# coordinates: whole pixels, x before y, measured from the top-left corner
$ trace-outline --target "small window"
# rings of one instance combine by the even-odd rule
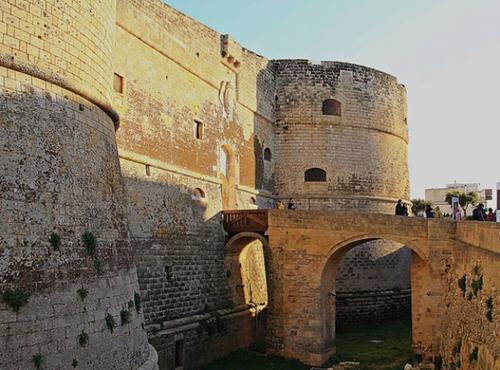
[[[205,192],[200,188],[195,188],[193,191],[193,199],[198,200],[204,199],[205,197]]]
[[[256,198],[254,197],[250,197],[250,204],[252,205],[256,205]]]
[[[326,173],[327,172],[322,169],[318,168],[311,168],[305,171],[305,182],[326,182]]]
[[[203,123],[199,121],[195,120],[194,123],[194,134],[196,139],[201,140],[203,137]]]
[[[167,265],[164,267],[165,277],[167,281],[172,281],[173,279],[173,267],[171,265]]]
[[[115,73],[114,76],[114,84],[113,82],[114,91],[118,93],[123,93],[123,77]]]
[[[146,174],[147,176],[151,176],[151,166],[146,164],[145,167]]]
[[[265,148],[264,153],[264,160],[269,161],[273,160],[272,159],[272,154],[270,149],[269,148]]]
[[[325,115],[335,115],[340,116],[341,114],[341,103],[338,101],[334,99],[328,99],[324,101],[323,100],[322,109],[322,113]]]

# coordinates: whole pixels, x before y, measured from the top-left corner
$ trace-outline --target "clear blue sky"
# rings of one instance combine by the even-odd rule
[[[229,33],[244,46],[269,58],[304,58],[314,60],[338,60],[366,65],[394,74],[408,89],[411,193],[413,197],[423,197],[425,188],[442,186],[455,180],[459,182],[479,182],[485,187],[495,187],[495,182],[500,182],[499,146],[500,132],[500,0],[300,0],[165,0],[168,4],[222,33]]]

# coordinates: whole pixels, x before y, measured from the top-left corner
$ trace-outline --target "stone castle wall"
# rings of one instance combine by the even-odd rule
[[[114,2],[31,2],[3,2],[0,6],[0,26],[2,41],[0,56],[0,217],[0,287],[3,297],[0,307],[0,345],[3,354],[0,358],[0,369],[33,369],[39,361],[44,368],[58,369],[69,368],[74,364],[82,368],[103,368],[138,369],[151,357],[140,309],[130,305],[139,289],[128,232],[123,181],[120,171],[114,129],[115,115],[110,107],[111,85],[111,49],[114,38]],[[96,240],[95,252],[90,255],[82,239],[84,232],[92,233]],[[106,323],[107,314],[117,323],[113,331],[108,330]],[[120,323],[121,310],[131,313],[126,323]],[[8,299],[10,292],[17,292],[17,299]],[[17,302],[22,306],[16,314],[14,307]]]
[[[294,198],[300,210],[332,209],[392,213],[397,198],[409,199],[407,160],[406,92],[393,76],[365,67],[340,62],[271,61],[239,46],[231,37],[218,33],[157,0],[132,0],[71,2],[67,0],[32,3],[23,1],[0,5],[0,50],[1,172],[1,218],[7,222],[0,224],[0,291],[21,288],[31,295],[29,302],[17,315],[0,302],[0,344],[10,349],[23,348],[1,368],[32,367],[32,356],[40,353],[46,367],[65,368],[77,359],[83,368],[135,369],[145,362],[153,366],[155,352],[148,349],[145,331],[159,353],[161,368],[196,367],[257,339],[266,319],[268,296],[263,252],[251,244],[240,247],[240,256],[229,263],[220,213],[224,209],[270,208],[276,199]],[[373,245],[350,251],[337,271],[338,311],[339,318],[381,316],[395,309],[407,308],[410,252],[395,244]],[[327,171],[327,182],[305,183],[304,171],[315,166]],[[81,239],[86,230],[97,236],[97,258],[90,258]],[[341,102],[341,116],[324,116],[320,107],[326,98]],[[128,305],[137,292],[142,298],[141,313]],[[105,314],[111,314],[118,324],[112,333],[106,328]],[[60,250],[55,250],[49,241],[52,232],[61,238]],[[130,322],[120,326],[120,311],[131,311]],[[86,347],[78,344],[82,331],[90,336]],[[75,291],[84,287],[89,295],[83,302]],[[233,273],[241,273],[240,282]]]
[[[442,342],[439,350],[441,354],[443,363],[446,369],[458,368],[487,369],[500,369],[500,322],[499,317],[500,297],[498,293],[498,283],[500,279],[498,244],[500,237],[500,228],[494,224],[474,222],[462,222],[457,224],[457,239],[468,244],[457,245],[446,271],[447,290],[444,299],[446,310],[444,316]]]
[[[170,327],[167,331],[150,332],[152,342],[159,352],[161,368],[174,368],[181,354],[187,368],[202,364],[254,340],[255,322],[248,310],[222,316],[228,331],[211,335],[198,333],[215,313],[242,304],[232,296],[224,262],[225,235],[221,225],[221,209],[226,208],[253,208],[270,206],[274,187],[273,161],[264,160],[264,151],[267,147],[274,154],[274,75],[266,59],[242,48],[233,41],[158,1],[119,0],[117,8],[116,47],[114,51],[114,72],[123,78],[123,92],[114,92],[113,101],[122,121],[117,136],[121,167],[127,190],[129,220],[147,326],[161,325]],[[196,121],[203,125],[202,138],[195,138]]]

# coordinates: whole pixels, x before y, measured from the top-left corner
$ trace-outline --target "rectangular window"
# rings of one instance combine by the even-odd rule
[[[145,167],[146,175],[149,176],[151,175],[151,170],[150,165],[147,165],[146,163]]]
[[[182,369],[183,367],[184,344],[184,340],[182,339],[180,340],[176,340],[175,345],[175,369]]]
[[[194,134],[196,139],[201,140],[203,137],[203,123],[199,121],[195,120],[194,123]]]
[[[119,75],[116,73],[114,73],[114,81],[113,83],[114,91],[118,93],[123,93],[123,77]]]

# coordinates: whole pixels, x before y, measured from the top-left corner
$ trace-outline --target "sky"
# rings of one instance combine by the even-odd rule
[[[220,32],[231,34],[241,45],[270,59],[304,58],[316,61],[323,60],[344,61],[373,67],[394,75],[406,86],[408,94],[409,156],[410,181],[412,198],[424,198],[424,188],[441,187],[453,182],[480,183],[486,188],[495,188],[500,179],[499,150],[496,146],[500,140],[500,81],[500,0],[248,0],[165,0],[168,4]]]

